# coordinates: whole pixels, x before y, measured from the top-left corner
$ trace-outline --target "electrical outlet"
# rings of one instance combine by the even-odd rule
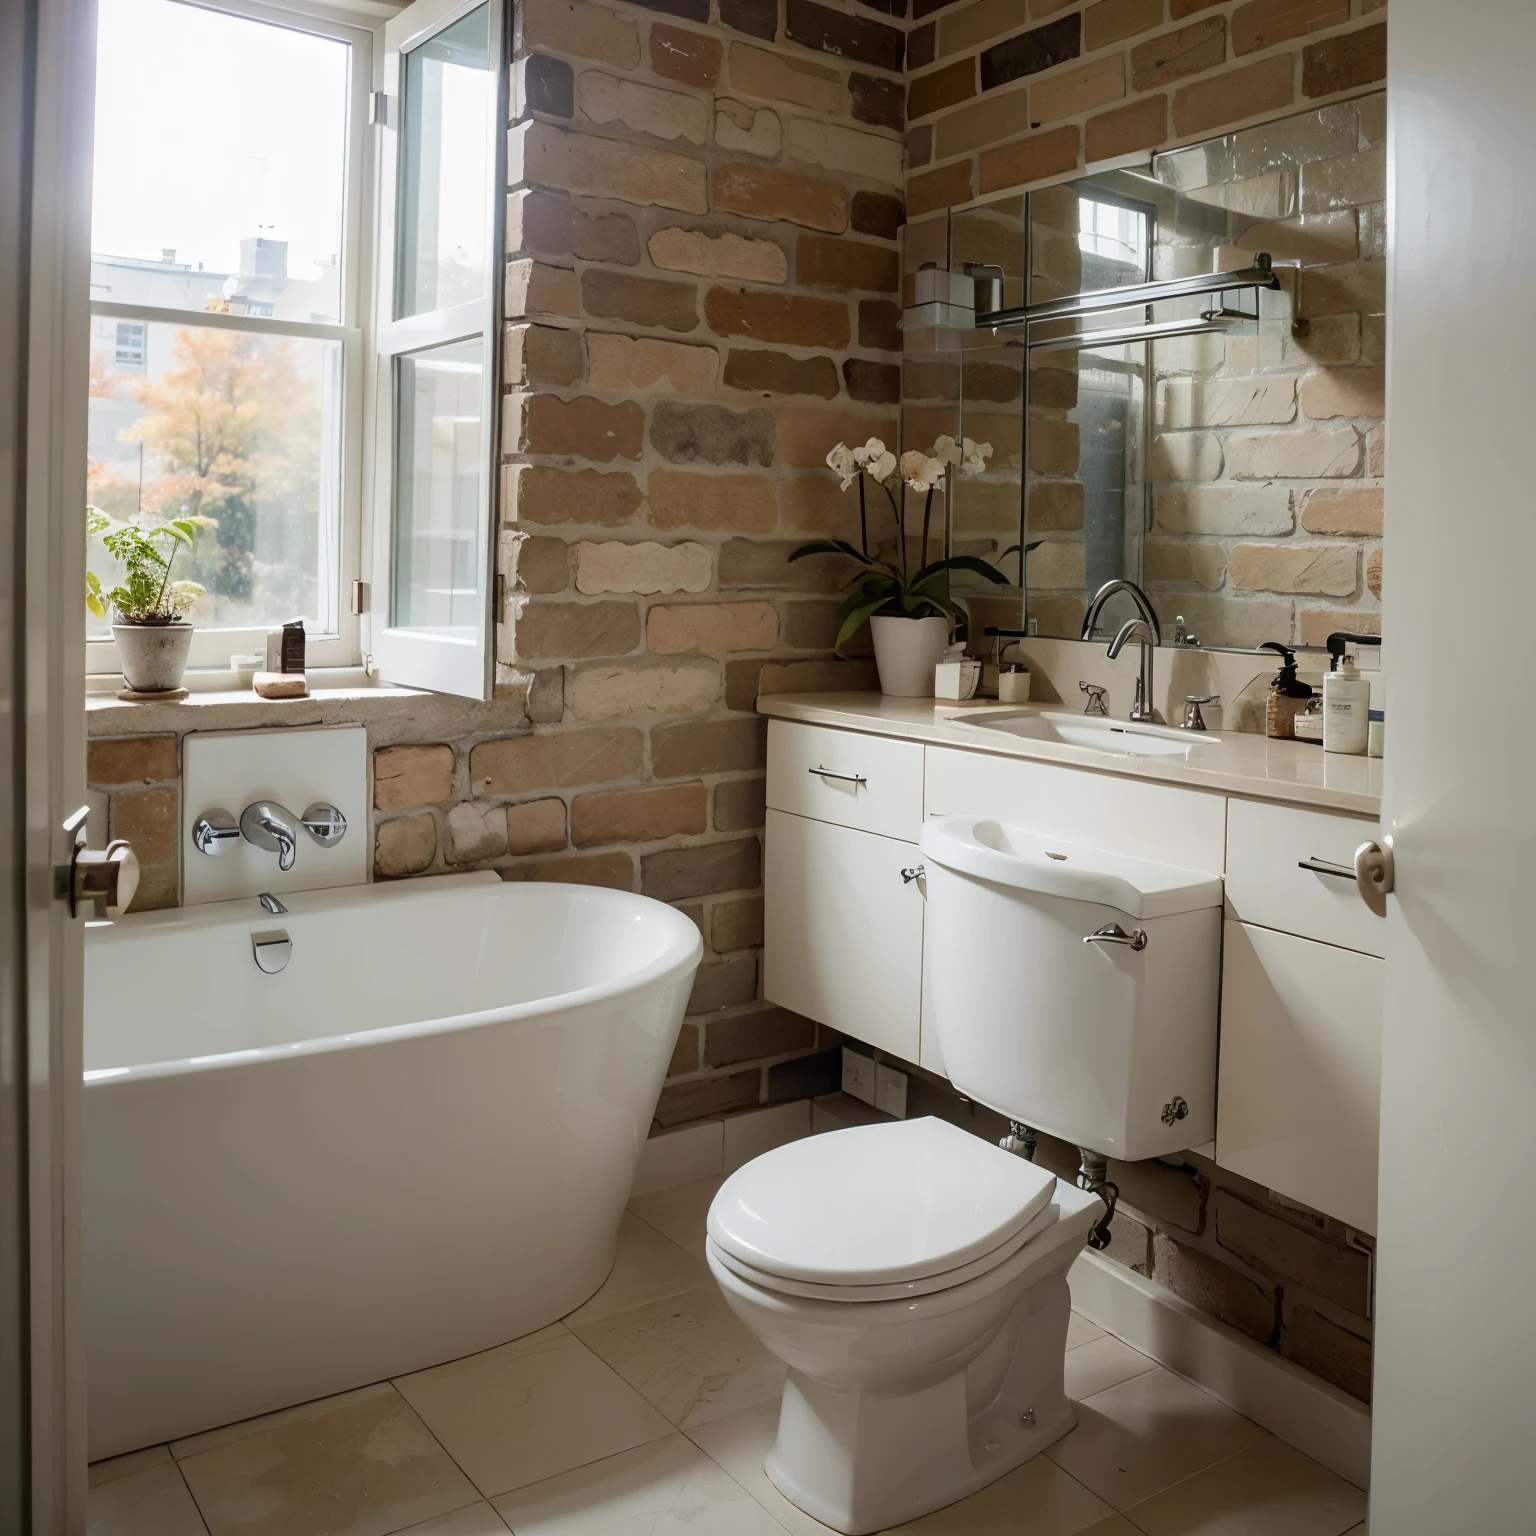
[[[906,1118],[908,1075],[883,1064],[875,1066],[873,1102],[876,1108],[900,1119]]]
[[[842,1051],[842,1091],[873,1106],[876,1100],[876,1067],[873,1059],[845,1046]]]

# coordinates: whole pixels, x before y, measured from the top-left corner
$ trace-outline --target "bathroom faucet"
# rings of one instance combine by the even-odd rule
[[[1123,578],[1109,581],[1100,588],[1090,603],[1082,626],[1081,639],[1094,640],[1100,613],[1110,598],[1124,591],[1138,610],[1138,617],[1127,621],[1110,642],[1107,653],[1110,659],[1116,658],[1128,640],[1134,637],[1141,641],[1140,664],[1135,699],[1129,718],[1134,721],[1152,721],[1156,718],[1154,685],[1154,648],[1161,643],[1160,625],[1149,598],[1135,582]]]
[[[285,872],[292,869],[296,858],[298,817],[274,801],[256,801],[246,807],[240,818],[240,831],[245,840],[260,848],[277,853],[279,869]]]

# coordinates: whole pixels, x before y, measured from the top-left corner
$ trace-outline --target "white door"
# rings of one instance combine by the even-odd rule
[[[1536,554],[1529,349],[1536,332],[1536,178],[1535,6],[1528,0],[1391,0],[1389,69],[1388,525],[1384,621],[1390,664],[1385,823],[1395,840],[1396,886],[1386,925],[1371,1530],[1385,1536],[1528,1533],[1536,1523],[1531,1481],[1531,1425],[1536,1419],[1536,1331],[1529,1320],[1536,1244],[1529,1177],[1536,1112],[1536,798],[1536,728],[1529,675]]]

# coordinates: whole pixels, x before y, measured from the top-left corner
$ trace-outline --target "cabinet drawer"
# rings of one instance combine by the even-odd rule
[[[1362,819],[1233,798],[1228,807],[1226,894],[1231,917],[1381,957],[1386,925],[1372,914],[1358,894],[1352,874],[1355,849],[1363,842],[1380,837],[1379,824]],[[1348,868],[1349,875],[1324,873],[1298,867],[1307,860]]]
[[[1381,1023],[1383,963],[1373,957],[1228,920],[1224,940],[1216,1158],[1218,1164],[1368,1232],[1376,1231]]]
[[[916,845],[769,809],[765,837],[765,920],[763,982],[765,998],[914,1063],[919,1056],[919,1014],[924,910],[919,884],[902,880],[901,872],[919,861]]]
[[[922,816],[923,749],[920,744],[843,730],[772,720],[768,730],[767,801],[769,808],[913,842],[919,835]]]

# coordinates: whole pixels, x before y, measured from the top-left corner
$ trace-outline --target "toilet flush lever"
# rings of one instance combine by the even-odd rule
[[[1148,941],[1146,931],[1138,929],[1128,932],[1118,924],[1107,924],[1082,939],[1085,944],[1096,943],[1125,946],[1137,953],[1145,948]]]

